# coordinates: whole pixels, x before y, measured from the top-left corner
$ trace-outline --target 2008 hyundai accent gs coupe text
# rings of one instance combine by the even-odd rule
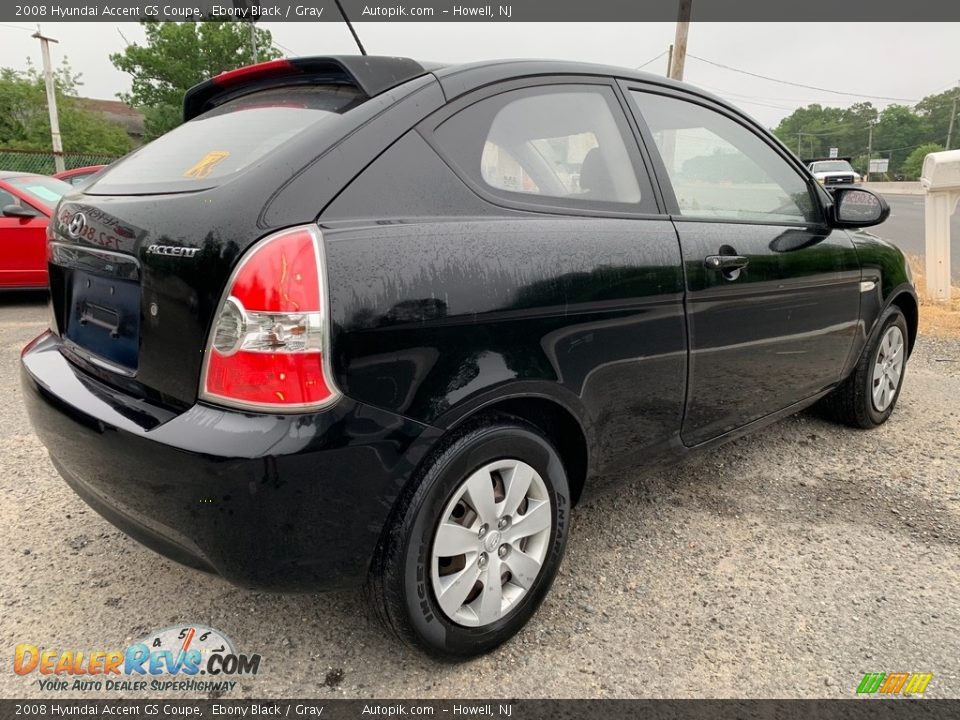
[[[245,587],[312,591],[364,583],[377,614],[401,637],[444,659],[487,652],[519,631],[546,595],[563,555],[572,507],[583,491],[632,467],[678,459],[820,402],[840,421],[866,429],[883,423],[894,408],[917,329],[917,300],[901,252],[858,228],[880,223],[890,211],[880,197],[854,186],[825,189],[773,136],[728,104],[685,85],[632,71],[565,62],[511,61],[445,67],[386,57],[323,57],[273,61],[223,74],[187,92],[184,125],[113,165],[60,203],[49,236],[52,327],[22,351],[22,376],[31,419],[56,468],[85,501],[144,545]]]

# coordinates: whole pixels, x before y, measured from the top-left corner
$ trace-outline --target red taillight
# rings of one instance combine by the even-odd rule
[[[246,66],[221,73],[212,78],[213,83],[222,87],[230,87],[261,78],[276,77],[299,73],[299,69],[288,60],[282,58],[252,65]]]
[[[215,403],[257,410],[289,411],[320,408],[333,402],[339,395],[328,375],[326,310],[320,234],[315,226],[305,226],[281,231],[259,242],[241,262],[229,284],[212,329],[204,365],[201,397]]]
[[[318,250],[308,230],[294,230],[270,238],[254,251],[249,260],[243,263],[236,273],[230,293],[248,309],[270,312],[321,312],[319,271],[317,258]]]

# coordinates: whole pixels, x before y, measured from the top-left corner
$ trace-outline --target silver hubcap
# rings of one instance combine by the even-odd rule
[[[552,523],[552,508],[544,481],[534,468],[520,460],[506,459],[490,463],[471,474],[456,491],[444,510],[434,538],[431,554],[431,576],[434,595],[444,614],[455,623],[473,627],[487,625],[507,615],[532,586],[540,572],[549,547]]]
[[[887,330],[880,342],[874,364],[872,383],[872,400],[874,408],[879,412],[885,411],[892,403],[901,380],[905,359],[903,334],[897,326],[891,326]]]

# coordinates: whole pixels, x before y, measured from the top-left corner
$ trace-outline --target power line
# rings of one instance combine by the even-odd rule
[[[747,95],[722,89],[717,87],[698,82],[696,84],[700,87],[705,88],[723,97],[733,97],[739,102],[773,108],[783,110],[795,110],[797,106],[787,106],[772,104],[772,101],[780,100],[776,98],[769,98]]]
[[[0,27],[23,30],[30,32],[36,31],[32,28],[29,28],[22,26],[4,23],[0,23]]]
[[[796,108],[772,104],[744,98],[731,95],[736,102],[736,104],[744,104],[775,109],[786,111],[789,110],[793,110]]]
[[[956,87],[956,83],[952,83],[935,90],[928,94],[933,95],[939,94],[948,90]]]
[[[665,50],[641,65],[634,67],[638,70],[643,68],[647,66],[666,55],[668,51]]]
[[[689,57],[723,69],[762,79],[787,85],[845,96],[899,102],[904,102],[915,103],[913,99],[902,98],[886,96],[879,96],[839,91],[771,77],[727,65],[710,60],[688,53]]]
[[[830,136],[849,131],[850,130],[866,130],[870,126],[868,125],[856,127],[850,127],[842,125],[835,126],[835,129],[831,130],[816,132],[802,132],[803,135],[816,137],[821,136]]]
[[[272,44],[276,47],[275,48],[290,55],[296,56],[299,54],[294,51],[278,42],[276,40],[272,40]]]
[[[698,86],[706,88],[723,97],[733,98],[737,104],[741,103],[788,111],[795,111],[801,108],[795,105],[787,106],[766,101],[795,102],[791,100],[778,98],[769,98],[758,96],[746,95],[697,82]],[[842,132],[849,127],[857,125],[856,120],[832,126],[834,130],[821,129],[817,132],[803,133],[807,135],[830,135]],[[861,129],[866,129],[864,125]]]
[[[932,141],[928,140],[914,145],[897,148],[887,149],[876,149],[872,152],[877,153],[890,153],[895,152],[901,150],[911,149],[919,147],[930,144],[937,144]]]

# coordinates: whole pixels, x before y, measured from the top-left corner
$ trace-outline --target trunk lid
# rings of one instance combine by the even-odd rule
[[[209,330],[227,282],[243,251],[274,228],[314,221],[323,196],[336,190],[313,184],[317,204],[305,203],[272,222],[264,218],[268,206],[303,166],[305,146],[313,156],[333,146],[356,125],[349,112],[366,98],[355,88],[340,86],[271,88],[231,100],[185,124],[113,165],[81,193],[64,197],[51,223],[49,256],[50,286],[55,322],[66,356],[90,373],[136,397],[181,410],[195,403]]]
[[[240,208],[229,209],[229,201],[208,192],[157,197],[83,197],[63,202],[57,212],[49,254],[50,289],[56,327],[69,358],[106,382],[121,387],[126,393],[168,406],[184,409],[195,401],[206,336],[223,288],[243,248],[255,241],[256,226]],[[210,204],[222,209],[224,221],[211,218]]]

